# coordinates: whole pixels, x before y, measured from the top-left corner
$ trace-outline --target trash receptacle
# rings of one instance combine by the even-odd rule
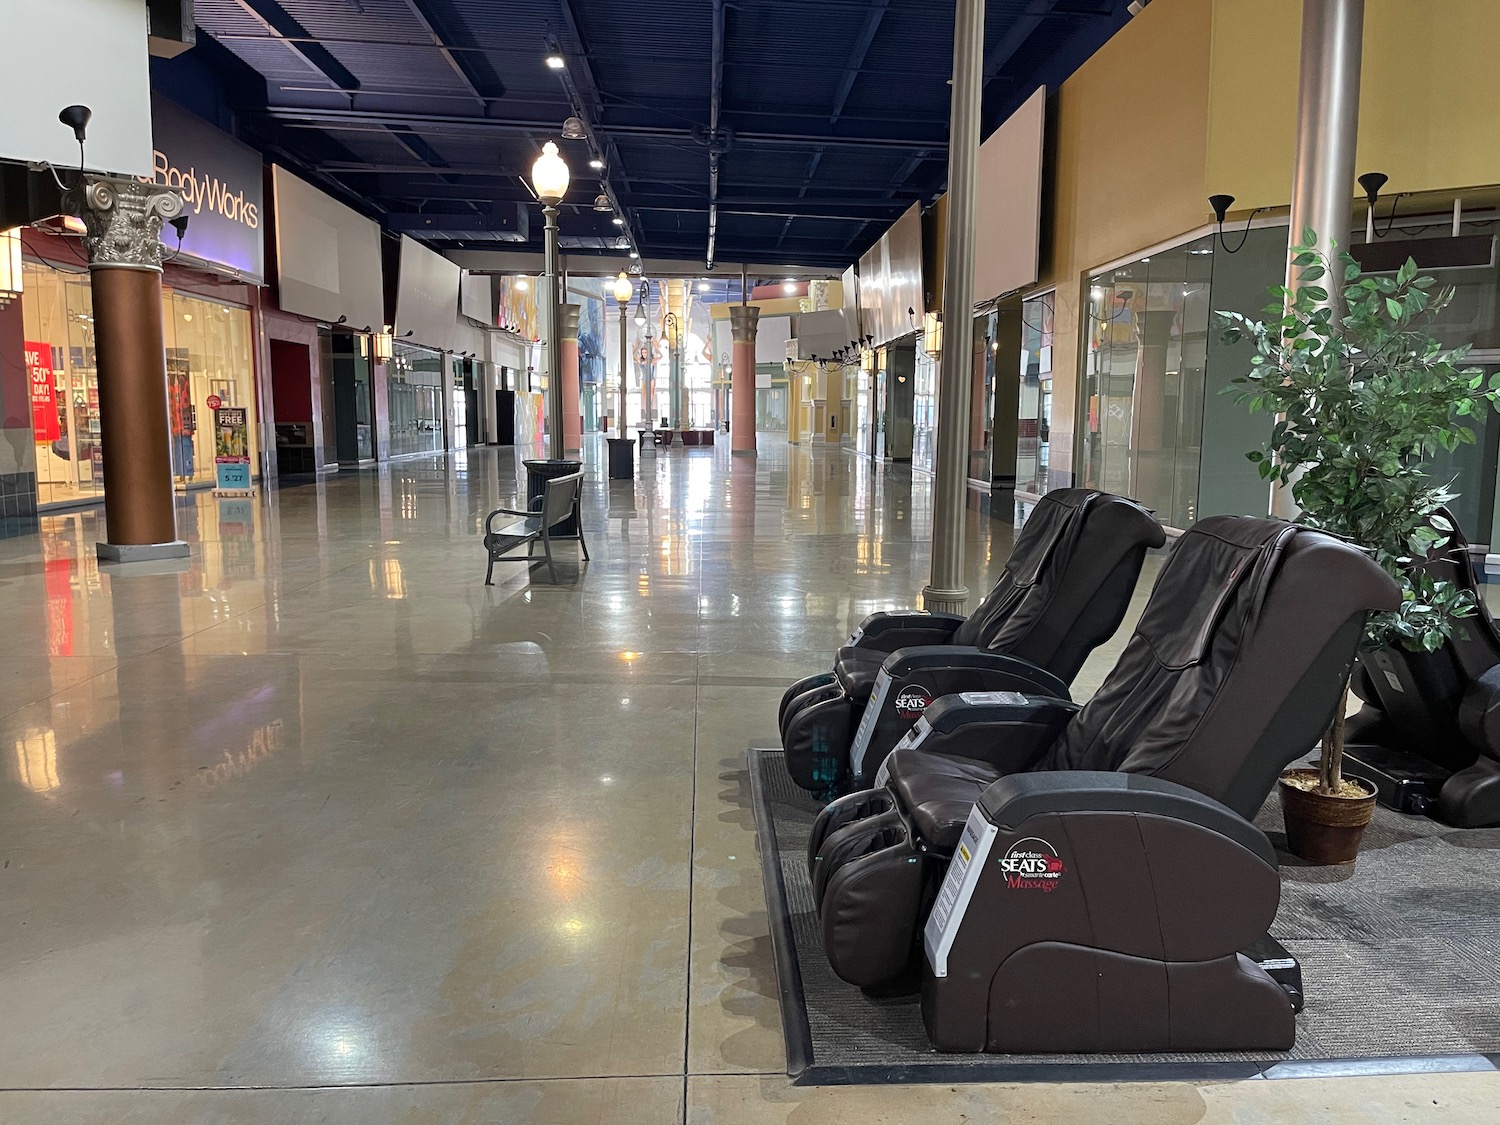
[[[548,459],[544,460],[523,460],[527,473],[527,491],[528,509],[532,502],[544,494],[546,481],[578,472],[582,467],[582,461],[562,459]],[[569,518],[555,529],[558,535],[566,536],[578,534],[577,518]]]
[[[608,437],[607,441],[608,447],[608,475],[611,480],[634,479],[634,440],[627,437]]]

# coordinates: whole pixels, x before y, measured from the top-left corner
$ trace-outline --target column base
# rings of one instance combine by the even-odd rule
[[[96,554],[99,561],[104,562],[125,563],[144,562],[171,559],[186,558],[190,556],[190,546],[184,541],[177,540],[163,543],[147,544],[111,544],[103,542],[96,543]]]
[[[964,613],[970,594],[968,588],[946,589],[939,589],[929,586],[923,589],[922,594],[923,608],[930,612]]]
[[[736,448],[732,450],[732,456],[743,456],[754,457],[758,456],[758,449],[754,448]]]

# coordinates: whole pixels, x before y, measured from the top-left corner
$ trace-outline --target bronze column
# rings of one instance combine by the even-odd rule
[[[185,206],[180,192],[124,177],[86,175],[81,185],[68,194],[68,209],[86,222],[85,244],[89,257],[98,374],[107,542],[96,544],[100,560],[120,562],[187,557],[189,546],[177,538],[171,469],[162,310],[162,223],[181,214]]]

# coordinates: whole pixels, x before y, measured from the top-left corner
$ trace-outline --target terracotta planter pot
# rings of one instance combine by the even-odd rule
[[[1317,779],[1317,770],[1303,769],[1289,771],[1281,777],[1278,787],[1289,849],[1298,856],[1316,865],[1346,864],[1355,862],[1364,831],[1373,818],[1376,795],[1375,786],[1366,779],[1346,776],[1346,780],[1356,783],[1365,790],[1366,796],[1356,798],[1334,797],[1302,789],[1288,783],[1288,778],[1295,777]]]

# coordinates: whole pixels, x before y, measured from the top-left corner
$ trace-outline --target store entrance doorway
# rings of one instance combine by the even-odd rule
[[[274,338],[269,341],[276,445],[277,471],[280,476],[312,473],[316,471],[312,386],[312,352],[308,345]]]

